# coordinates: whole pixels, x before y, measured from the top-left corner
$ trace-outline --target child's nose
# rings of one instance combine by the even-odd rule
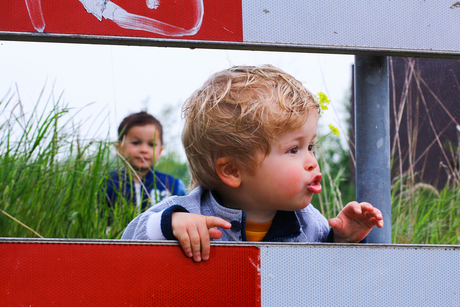
[[[318,167],[318,164],[316,159],[313,155],[309,155],[306,160],[305,163],[304,167],[306,171],[312,171]]]
[[[147,144],[142,144],[141,147],[141,151],[144,152],[148,152],[149,148],[149,145]]]

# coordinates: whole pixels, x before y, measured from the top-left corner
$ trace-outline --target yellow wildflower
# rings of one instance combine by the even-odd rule
[[[340,133],[338,129],[339,128],[337,128],[334,126],[330,124],[328,125],[331,131],[331,133],[336,134],[334,135],[339,135]]]
[[[315,95],[315,97],[317,101],[320,105],[321,110],[326,110],[328,109],[328,105],[330,102],[330,101],[327,96],[327,95],[322,92],[319,92],[319,93]]]

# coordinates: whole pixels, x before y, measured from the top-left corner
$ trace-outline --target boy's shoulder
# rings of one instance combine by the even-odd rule
[[[171,195],[176,195],[183,196],[187,194],[185,185],[182,180],[171,175],[166,173],[155,170],[154,173],[150,172],[145,180],[153,183],[155,179],[156,186],[158,190],[168,190],[173,194]],[[156,178],[153,178],[153,174],[154,176]]]
[[[296,211],[295,212],[300,224],[302,231],[307,238],[306,242],[322,242],[326,241],[327,234],[329,233],[329,225],[327,220],[322,213],[311,204],[309,204],[306,208]]]
[[[156,170],[155,169],[155,173],[157,180],[166,181],[170,181],[179,180],[181,179],[176,178],[173,176],[169,174]]]
[[[241,215],[241,210],[224,207],[218,203],[215,199],[211,191],[198,186],[198,187],[192,190],[188,195],[182,196],[173,196],[163,200],[156,205],[150,208],[151,209],[156,211],[160,211],[165,209],[171,206],[178,205],[182,207],[191,213],[206,215],[211,216],[216,216],[221,217],[221,215],[229,214],[229,212]]]
[[[158,212],[162,211],[172,206],[178,205],[181,206],[191,213],[201,214],[201,202],[203,190],[200,187],[196,188],[187,195],[176,195],[166,198],[162,200],[158,203],[149,208],[147,211]]]
[[[327,220],[321,212],[317,209],[310,203],[308,206],[300,210],[295,211],[295,212],[299,219],[305,219],[309,220],[314,219],[321,223],[327,222]]]

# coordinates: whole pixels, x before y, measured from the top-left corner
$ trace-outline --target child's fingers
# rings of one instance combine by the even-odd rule
[[[384,224],[384,223],[383,219],[378,220],[376,219],[375,225],[379,228],[383,228]]]
[[[202,234],[197,228],[193,227],[188,229],[188,234],[190,238],[191,251],[193,255],[193,260],[197,262],[201,261],[202,239],[203,241]]]
[[[198,227],[198,231],[200,239],[201,251],[201,256],[199,255],[193,259],[196,261],[207,260],[209,259],[210,249],[210,236],[208,228],[203,224]]]
[[[220,218],[212,216],[206,216],[206,224],[208,228],[209,229],[214,227],[218,227],[226,229],[230,229],[231,228],[231,224],[228,222]]]
[[[180,246],[181,246],[184,253],[187,257],[191,258],[193,255],[192,249],[189,236],[187,232],[185,230],[184,232],[180,232],[180,234],[176,235],[175,235],[179,242]]]
[[[361,208],[367,211],[372,211],[374,208],[370,203],[366,202],[362,202],[359,204],[361,207]]]
[[[345,215],[358,214],[358,215],[362,213],[361,205],[357,202],[355,201],[353,201],[349,203],[342,209],[342,211]]]
[[[223,235],[222,231],[221,231],[216,228],[210,228],[209,230],[209,234],[211,239],[220,239],[222,236]]]
[[[186,256],[193,258],[194,261],[198,262],[202,260],[206,260],[209,258],[210,250],[210,239],[218,239],[222,236],[222,232],[214,227],[227,228],[227,229],[231,227],[230,223],[220,218],[209,216],[198,215],[187,213],[175,212],[173,216],[172,224],[173,228],[173,234],[178,240]]]
[[[220,218],[211,216],[206,216],[206,227],[199,229],[201,236],[201,255],[203,260],[208,260],[210,252],[210,238],[217,239],[222,236],[222,232],[213,227],[228,228],[232,227],[230,223]]]
[[[337,231],[342,229],[343,223],[341,219],[337,218],[333,218],[329,220],[329,223],[330,227]]]

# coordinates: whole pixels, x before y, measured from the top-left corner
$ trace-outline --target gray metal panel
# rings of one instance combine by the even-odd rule
[[[416,0],[409,1],[405,0],[357,0],[341,2],[333,0],[242,0],[243,14],[243,42],[250,43],[286,44],[302,45],[312,47],[322,46],[332,48],[353,48],[373,50],[382,50],[426,52],[460,52],[460,3],[453,0],[438,0],[434,1]]]
[[[270,246],[261,247],[261,278],[262,306],[460,306],[460,248],[445,246],[373,245],[350,245],[324,244],[322,245]]]

